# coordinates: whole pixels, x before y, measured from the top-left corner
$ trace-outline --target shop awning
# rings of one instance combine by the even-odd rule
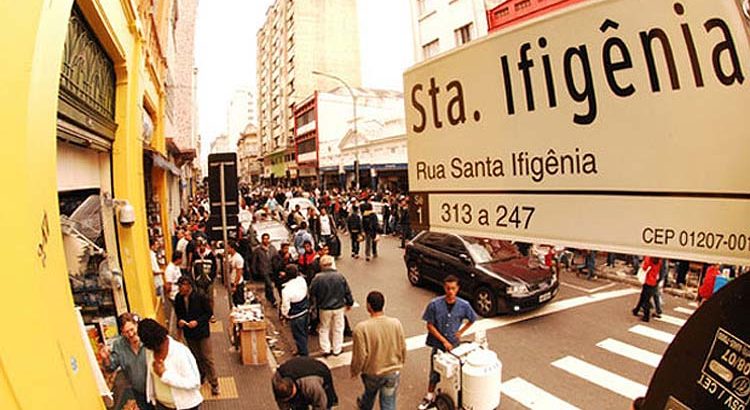
[[[150,150],[149,149],[154,165],[167,171],[171,173],[176,176],[180,176],[181,172],[179,168],[162,154],[156,151]]]

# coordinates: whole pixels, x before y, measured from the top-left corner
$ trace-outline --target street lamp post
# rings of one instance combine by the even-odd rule
[[[358,191],[360,188],[360,172],[359,149],[359,140],[357,130],[357,109],[356,96],[351,88],[344,80],[337,76],[315,70],[313,70],[311,74],[327,77],[335,80],[343,84],[350,94],[352,99],[353,123],[353,130],[355,138],[355,163],[354,167],[355,177],[355,186]]]

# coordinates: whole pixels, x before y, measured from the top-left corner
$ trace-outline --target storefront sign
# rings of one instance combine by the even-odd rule
[[[409,183],[413,192],[422,194],[421,226],[436,230],[567,245],[579,247],[737,263],[750,263],[750,170],[746,107],[750,104],[747,79],[750,57],[747,29],[738,3],[733,0],[710,1],[607,0],[586,2],[531,23],[497,33],[412,68],[404,75],[409,159]]]

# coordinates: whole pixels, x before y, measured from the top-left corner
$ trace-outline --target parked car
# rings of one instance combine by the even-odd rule
[[[484,239],[461,235],[423,231],[407,244],[404,257],[409,282],[415,286],[430,283],[440,285],[445,277],[451,273],[460,279],[460,296],[471,302],[476,312],[485,317],[491,317],[498,313],[517,312],[533,309],[553,299],[558,292],[559,284],[557,274],[553,271],[545,268],[534,258],[522,256],[515,245],[507,241]]]
[[[269,233],[271,244],[275,247],[277,251],[280,250],[281,244],[285,242],[290,244],[290,252],[295,260],[299,257],[293,245],[293,241],[292,234],[284,223],[274,220],[265,220],[267,221],[256,222],[253,226],[257,236],[259,244],[263,233]]]

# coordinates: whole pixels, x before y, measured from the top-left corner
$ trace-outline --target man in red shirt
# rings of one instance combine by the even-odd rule
[[[659,257],[645,257],[641,268],[646,272],[646,274],[639,300],[637,305],[632,311],[633,315],[638,316],[641,309],[645,312],[642,318],[644,322],[650,321],[650,315],[651,305],[650,301],[656,294],[657,290],[659,273],[661,268],[662,261]]]

